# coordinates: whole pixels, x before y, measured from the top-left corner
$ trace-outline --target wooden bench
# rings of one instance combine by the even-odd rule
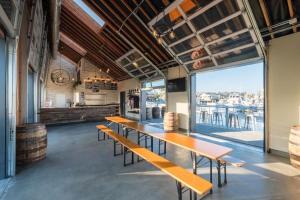
[[[103,135],[102,139],[100,139],[100,134],[102,129],[106,129],[107,127],[103,125],[97,125],[96,127],[98,131],[98,141],[102,141],[106,139],[106,134],[103,132],[102,131]]]
[[[208,181],[190,172],[183,168],[178,166],[166,159],[152,152],[151,151],[136,144],[124,137],[116,133],[112,130],[104,126],[96,128],[101,128],[100,130],[107,135],[109,135],[113,140],[118,142],[122,145],[123,149],[124,160],[124,164],[126,167],[126,155],[129,150],[132,154],[132,158],[131,163],[134,164],[134,154],[142,158],[156,167],[167,174],[175,179],[178,193],[179,200],[181,200],[184,192],[189,191],[190,193],[190,199],[194,198],[198,195],[202,196],[206,195],[212,188],[212,184]]]

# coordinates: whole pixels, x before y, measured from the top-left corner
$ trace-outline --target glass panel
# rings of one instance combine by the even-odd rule
[[[175,41],[179,41],[178,40],[183,38],[191,34],[192,34],[192,32],[188,25],[186,23],[174,30],[175,36],[176,37],[172,39],[167,35],[166,35],[163,37],[164,41],[168,44],[174,43]]]
[[[183,19],[183,18],[180,13],[178,9],[176,8],[170,12],[168,13],[161,19],[153,25],[154,29],[158,31],[160,34],[165,32],[173,26],[178,23],[182,21]]]
[[[152,66],[148,66],[148,67],[141,68],[141,70],[145,73],[147,73],[151,71],[155,70]]]
[[[141,57],[139,53],[137,52],[135,52],[131,54],[127,57],[132,61],[136,61],[135,60]]]
[[[231,49],[248,44],[253,42],[252,38],[249,32],[247,32],[240,35],[237,35],[233,37],[208,46],[208,47],[213,54],[217,53]]]
[[[200,34],[200,35],[204,40],[206,42],[210,42],[235,32],[239,31],[245,28],[246,28],[246,26],[242,16],[238,16],[224,23],[210,29]]]
[[[195,26],[196,30],[198,30],[202,29],[207,26],[212,24],[238,11],[238,9],[235,4],[234,1],[230,0],[226,0],[222,2],[211,8],[205,12],[199,15],[191,20],[192,24]]]
[[[142,76],[138,78],[141,80],[143,80],[147,78],[147,76],[143,75]]]
[[[205,59],[203,60],[199,60],[193,63],[188,64],[187,67],[190,70],[196,70],[200,69],[214,66],[214,65],[211,59]]]
[[[131,64],[125,67],[125,69],[129,71],[135,70],[136,68]]]
[[[142,59],[138,61],[137,62],[138,67],[141,67],[146,65],[149,64],[145,59]]]
[[[135,71],[130,72],[135,76],[141,75],[142,74],[139,70],[135,70]]]
[[[155,72],[148,74],[149,77],[153,77],[151,76],[155,75],[156,72]]]
[[[218,64],[226,64],[230,63],[244,60],[252,58],[259,57],[255,46],[247,48],[240,50],[236,50],[236,51],[221,55],[216,57]]]
[[[127,65],[128,63],[129,65],[129,60],[127,58],[123,58],[119,63],[123,66]]]
[[[213,1],[214,0],[184,0],[180,5],[181,9],[185,12],[187,16],[189,16],[193,14],[199,10],[200,10],[207,5]]]
[[[163,79],[155,81],[152,82],[152,87],[164,87],[165,83]]]
[[[199,41],[196,37],[193,37],[180,43],[170,48],[177,54],[188,50],[190,50],[192,48],[196,47],[201,45]]]
[[[199,48],[193,51],[180,56],[179,55],[179,59],[183,62],[186,62],[197,59],[203,57],[208,56],[208,55],[204,48]]]

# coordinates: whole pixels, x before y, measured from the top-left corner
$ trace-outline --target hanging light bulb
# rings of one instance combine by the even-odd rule
[[[109,73],[110,69],[108,68],[106,72],[107,73]]]
[[[158,41],[159,44],[162,44],[163,42],[162,37],[158,37],[157,41]]]
[[[134,61],[132,64],[136,67],[138,67],[138,63]]]
[[[174,33],[173,28],[169,33],[169,37],[170,39],[174,39],[175,37],[175,31]]]
[[[159,36],[158,35],[157,31],[155,30],[153,30],[152,35],[155,37]]]
[[[74,76],[71,80],[74,82],[75,80]]]

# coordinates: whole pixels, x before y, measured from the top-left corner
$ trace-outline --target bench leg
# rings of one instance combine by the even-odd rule
[[[123,149],[121,144],[117,144],[119,143],[114,140],[113,142],[114,144],[114,156],[118,156],[123,154]],[[121,148],[120,153],[117,153],[117,145],[121,145]]]
[[[182,200],[182,186],[180,182],[176,181],[176,185],[178,194],[178,200]]]
[[[213,168],[212,164],[213,164],[211,159],[209,160],[210,164],[210,182],[213,183],[212,176],[212,166]],[[214,193],[213,192],[212,188],[210,191],[210,194]]]
[[[124,145],[123,147],[123,152],[124,150],[123,156],[123,160],[124,158],[123,163],[124,167],[129,166],[127,165],[134,164],[134,153],[132,151],[128,151],[128,147],[127,149]],[[131,153],[131,163],[129,164],[126,162],[126,155],[129,153]]]
[[[154,137],[150,136],[151,140],[151,152],[153,152],[153,147],[154,143],[153,145],[154,141],[153,143],[153,138]]]
[[[103,132],[102,131],[103,137],[102,139],[100,139],[100,134],[101,132],[98,128],[98,141],[104,141],[106,138],[106,134]]]
[[[224,184],[227,184],[227,171],[226,166],[227,168],[226,162],[224,165]]]
[[[158,154],[161,155],[165,155],[166,153],[166,142],[161,140],[159,140],[159,145],[158,149],[159,147]],[[161,145],[163,145],[163,152],[161,152]]]
[[[138,133],[137,140],[137,144],[140,145],[141,141],[141,134],[138,130],[137,135]],[[137,162],[143,161],[142,160],[142,158],[141,160],[139,156],[137,156]]]

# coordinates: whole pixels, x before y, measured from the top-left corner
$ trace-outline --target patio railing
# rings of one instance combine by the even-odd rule
[[[262,131],[264,126],[264,108],[257,106],[244,106],[240,105],[236,106],[216,105],[199,105],[198,103],[196,110],[196,124],[204,124],[209,126],[226,128],[231,129],[247,130],[258,131]]]

